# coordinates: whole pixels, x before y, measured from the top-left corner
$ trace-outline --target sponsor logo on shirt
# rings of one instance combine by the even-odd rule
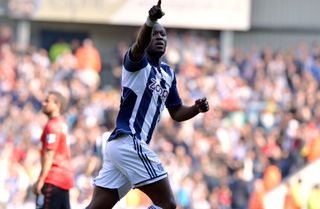
[[[163,100],[164,100],[168,97],[168,93],[169,93],[167,89],[161,87],[161,86],[157,81],[156,79],[152,78],[151,80],[151,84],[149,85],[149,89],[151,89],[151,90],[156,92],[161,98]]]
[[[51,144],[55,142],[56,140],[56,135],[54,134],[48,134],[46,138],[48,144]]]

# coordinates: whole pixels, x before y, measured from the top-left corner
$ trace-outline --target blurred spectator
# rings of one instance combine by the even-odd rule
[[[13,39],[13,32],[11,28],[7,25],[5,24],[1,24],[0,27],[0,47],[5,44],[9,44],[12,43]]]
[[[176,195],[176,200],[179,206],[180,205],[182,209],[187,209],[191,208],[191,196],[193,184],[192,179],[188,176],[181,181],[181,185],[179,189],[177,190]]]
[[[236,171],[234,180],[233,181],[230,186],[230,188],[232,192],[232,209],[247,209],[248,207],[248,202],[250,194],[249,190],[248,181],[247,183],[244,179],[244,170],[241,168]]]
[[[249,204],[248,208],[251,209],[264,209],[264,205],[263,201],[265,193],[264,187],[263,183],[261,179],[257,179],[254,183],[253,190],[250,196],[248,204]]]
[[[219,188],[218,196],[219,204],[221,209],[231,209],[232,199],[232,193],[229,187],[224,182]]]
[[[290,183],[288,181],[286,184],[286,192],[284,201],[284,205],[283,208],[286,209],[301,209],[301,206],[297,203],[296,199],[292,190],[293,190]]]
[[[93,70],[99,73],[101,70],[101,60],[100,55],[98,50],[93,44],[92,40],[88,38],[84,40],[83,39],[82,46],[76,49],[75,54],[76,57],[78,62],[77,69],[78,70]]]
[[[320,186],[319,184],[315,184],[317,185],[314,185],[310,192],[308,199],[307,205],[307,209],[320,209]]]
[[[9,92],[13,89],[16,82],[16,70],[17,60],[9,44],[0,44],[0,90],[5,92]]]
[[[320,158],[320,136],[316,136],[316,138],[312,138],[307,144],[306,143],[304,149],[303,147],[303,152],[306,157],[308,161],[308,162],[312,162]]]
[[[76,65],[77,75],[78,75],[80,80],[85,84],[89,86],[92,91],[95,91],[99,84],[100,80],[99,73],[101,70],[101,60],[100,55],[98,50],[94,45],[91,39],[88,38],[84,40],[83,39],[82,46],[77,49],[75,53],[75,54],[77,61],[77,67]]]
[[[265,168],[263,176],[263,180],[264,188],[265,192],[266,192],[270,191],[280,185],[282,178],[281,172],[279,168],[275,163],[273,159],[269,159],[269,165]]]
[[[301,208],[303,208],[305,204],[306,199],[306,195],[307,195],[303,187],[303,183],[301,178],[297,178],[299,179],[294,179],[290,184],[290,188],[289,188],[291,192],[293,199],[293,200],[295,203],[296,207]]]
[[[310,72],[311,70],[312,75],[317,82],[319,82],[320,80],[320,57],[316,57],[314,63],[311,67]]]
[[[71,50],[70,44],[69,44],[65,41],[63,39],[59,39],[58,41],[53,44],[52,45],[49,50],[49,57],[52,62],[55,62],[58,57],[66,51],[69,50]]]

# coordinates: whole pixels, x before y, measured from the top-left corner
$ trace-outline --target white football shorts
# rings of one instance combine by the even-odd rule
[[[161,163],[159,158],[154,151],[152,151],[144,141],[137,139],[133,136],[129,135],[123,135],[114,140],[107,142],[103,154],[103,164],[98,176],[94,178],[94,185],[105,188],[118,189],[120,199],[127,194],[130,189],[156,182],[167,177],[167,173]],[[107,141],[107,138],[102,139]]]

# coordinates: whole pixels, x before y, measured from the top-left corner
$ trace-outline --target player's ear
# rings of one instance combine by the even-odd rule
[[[61,103],[57,100],[55,100],[55,103],[60,112],[61,112]]]

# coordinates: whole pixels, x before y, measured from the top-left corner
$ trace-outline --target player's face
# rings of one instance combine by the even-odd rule
[[[158,58],[159,58],[165,53],[167,42],[167,35],[165,29],[160,24],[156,24],[153,28],[152,36],[151,41],[149,45],[147,50],[148,52],[151,56],[155,56]]]
[[[46,115],[50,115],[58,109],[58,106],[55,100],[55,96],[51,94],[49,94],[43,102],[42,106],[42,110]]]

